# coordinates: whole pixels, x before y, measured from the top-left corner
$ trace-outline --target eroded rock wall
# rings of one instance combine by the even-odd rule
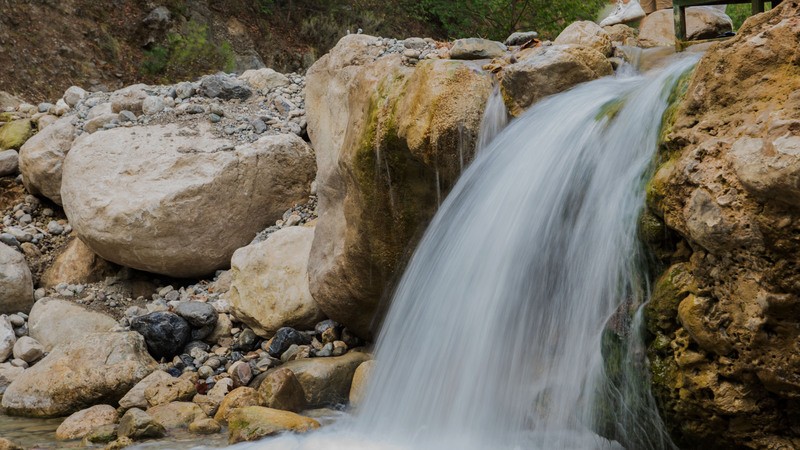
[[[647,310],[648,328],[652,336],[649,353],[655,393],[666,421],[681,448],[800,448],[800,431],[796,426],[800,417],[800,283],[800,95],[800,3],[784,2],[780,7],[749,19],[736,37],[712,47],[697,66],[684,97],[666,131],[661,164],[648,188],[648,208],[668,226],[660,246],[673,252],[662,260],[668,266],[655,284],[653,298]],[[677,240],[668,238],[676,231]]]

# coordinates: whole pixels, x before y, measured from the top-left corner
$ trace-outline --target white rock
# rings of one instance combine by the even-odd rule
[[[290,135],[265,136],[253,143],[235,146],[232,142],[212,135],[208,124],[202,123],[195,129],[182,127],[175,124],[116,129],[88,136],[76,142],[66,159],[62,191],[65,212],[78,235],[88,246],[104,259],[132,268],[178,277],[189,277],[206,275],[229,264],[231,255],[295,204],[307,198],[309,185],[314,176],[315,162],[312,149],[301,139]]]
[[[0,176],[5,176],[14,175],[18,172],[19,166],[19,155],[17,151],[12,149],[0,151]]]
[[[13,328],[5,315],[1,315],[0,318],[0,362],[4,362],[12,355],[14,346],[16,342],[16,337]]]
[[[31,272],[23,255],[7,245],[0,243],[0,314],[10,314],[21,312],[26,313],[30,311],[33,304],[33,284]]]
[[[80,100],[86,97],[87,93],[85,90],[77,86],[72,86],[66,90],[63,96],[64,102],[71,107],[75,107]]]
[[[23,181],[26,189],[34,195],[39,194],[49,198],[58,204],[61,204],[61,191],[62,164],[65,156],[69,151],[74,140],[76,128],[73,124],[74,117],[65,117],[52,124],[29,139],[20,149],[19,169],[23,176]]]
[[[251,327],[258,334],[265,337],[271,336],[280,328],[286,326],[301,329],[310,329],[324,317],[310,294],[307,270],[310,250],[314,237],[314,227],[291,227],[276,231],[265,241],[247,246],[236,251],[231,260],[232,283],[229,294],[234,316]]]
[[[44,347],[36,340],[28,336],[23,336],[18,339],[13,348],[13,354],[14,358],[20,359],[30,364],[40,359],[44,354]]]
[[[284,75],[268,68],[264,68],[262,69],[252,69],[246,71],[239,76],[240,79],[246,82],[255,89],[268,91],[279,87],[291,85],[291,81]]]
[[[159,96],[149,96],[144,99],[142,106],[142,110],[144,114],[151,115],[156,114],[162,111],[165,107],[164,102]]]
[[[46,351],[50,351],[59,344],[68,344],[82,339],[87,333],[102,332],[108,331],[117,324],[116,320],[102,313],[91,311],[81,306],[69,301],[45,297],[35,303],[30,313],[28,324],[30,336],[40,342]]]

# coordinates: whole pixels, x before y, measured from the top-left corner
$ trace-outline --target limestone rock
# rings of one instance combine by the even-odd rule
[[[321,358],[308,358],[291,361],[280,367],[291,370],[295,375],[303,389],[309,407],[321,407],[347,403],[350,389],[355,371],[360,364],[370,359],[369,354],[357,352],[350,352],[342,356]]]
[[[18,149],[32,136],[33,132],[32,121],[28,119],[20,119],[9,122],[4,125],[0,126],[0,150],[14,149]]]
[[[69,344],[80,341],[89,333],[105,332],[116,326],[117,322],[112,318],[102,313],[91,311],[84,307],[69,301],[46,297],[37,301],[31,310],[28,325],[30,336],[42,344],[46,352],[59,345]]]
[[[201,418],[189,424],[189,431],[196,434],[215,434],[221,431],[221,426],[218,422],[213,419],[209,418]]]
[[[616,42],[626,46],[639,46],[638,37],[638,31],[630,26],[623,24],[615,24],[617,25],[608,26],[603,28],[609,36],[612,43]]]
[[[77,86],[72,86],[67,89],[62,97],[66,104],[71,107],[75,107],[78,103],[82,99],[87,96],[87,92],[83,89]]]
[[[158,438],[164,436],[166,428],[157,422],[147,413],[137,408],[132,408],[123,415],[119,423],[118,434],[121,438],[126,437],[134,439]]]
[[[174,378],[167,373],[161,370],[156,370],[145,377],[134,386],[119,400],[120,409],[125,410],[136,407],[136,408],[145,409],[149,406],[147,399],[145,397],[145,391],[149,386],[165,383]]]
[[[286,368],[280,368],[268,374],[261,382],[258,388],[258,391],[264,401],[264,406],[275,409],[299,412],[306,408],[306,400],[303,388],[292,371]]]
[[[55,433],[56,439],[61,440],[67,440],[80,439],[87,435],[94,429],[104,425],[113,424],[117,422],[118,418],[116,410],[113,406],[107,405],[97,405],[74,413],[68,417],[60,424]]]
[[[16,444],[10,440],[2,437],[0,437],[0,450],[26,450],[22,447]]]
[[[193,397],[192,401],[196,404],[209,416],[215,416],[221,404],[225,397],[232,388],[233,384],[231,378],[223,378],[216,383],[205,395],[198,394]]]
[[[169,379],[161,379],[153,382],[144,389],[144,396],[148,404],[153,407],[172,402],[179,402],[189,400],[197,393],[194,385],[191,381],[181,378],[170,377]],[[160,422],[165,426],[169,427],[166,423]]]
[[[238,249],[231,259],[232,284],[228,295],[235,317],[250,326],[255,332],[263,337],[270,337],[280,328],[285,326],[302,329],[310,329],[324,317],[311,295],[308,283],[308,259],[314,237],[314,227],[288,227],[277,231],[269,236],[267,240]]]
[[[590,21],[577,21],[567,26],[552,43],[558,45],[579,45],[594,49],[606,56],[610,56],[612,52],[611,38],[605,30],[594,22]]]
[[[797,434],[790,424],[800,411],[795,402],[800,396],[800,360],[794,347],[800,338],[798,306],[800,204],[796,185],[800,106],[800,77],[796,76],[800,30],[800,3],[783,1],[778,7],[748,19],[733,38],[716,43],[686,79],[663,131],[663,161],[647,188],[647,207],[667,226],[658,250],[669,267],[658,279],[645,319],[651,336],[647,355],[652,377],[652,390],[661,409],[661,415],[677,446],[712,450],[735,448],[797,448]]]
[[[11,314],[19,312],[29,313],[33,304],[33,284],[31,272],[23,255],[5,244],[0,243],[0,314]]]
[[[724,12],[710,6],[687,7],[686,13],[687,39],[692,40],[715,38],[728,31],[732,31],[732,21]],[[675,46],[674,22],[673,11],[669,10],[660,10],[650,14],[641,21],[639,28],[639,43],[644,47]]]
[[[479,63],[449,60],[423,60],[413,68],[402,65],[400,54],[377,58],[382,50],[370,44],[377,38],[356,34],[343,37],[332,51],[318,60],[309,70],[306,81],[306,105],[309,135],[316,151],[319,218],[309,259],[310,292],[326,316],[347,326],[362,336],[369,336],[374,315],[385,286],[402,268],[406,253],[413,246],[421,228],[431,217],[437,205],[437,178],[441,195],[446,195],[465,165],[472,159],[483,110],[492,88],[492,75],[479,70]]]
[[[0,176],[16,175],[19,169],[19,155],[17,151],[12,149],[0,151]]]
[[[23,181],[27,190],[33,194],[40,194],[52,200],[57,204],[61,205],[61,197],[62,167],[64,159],[71,147],[75,138],[76,127],[73,123],[75,117],[64,117],[54,123],[38,133],[26,142],[20,149],[19,169],[23,176]]]
[[[465,38],[454,41],[453,45],[450,51],[450,59],[471,60],[490,59],[503,56],[507,48],[499,42],[478,38]]]
[[[288,86],[291,82],[286,76],[266,67],[261,69],[255,69],[247,70],[240,75],[239,79],[244,81],[257,90],[269,91],[278,87]]]
[[[41,284],[44,287],[52,288],[61,283],[72,284],[86,284],[101,281],[116,272],[116,267],[96,254],[78,238],[73,238],[64,250],[57,256],[55,260],[42,275]]]
[[[375,361],[373,360],[363,362],[359,365],[354,373],[349,395],[349,402],[351,407],[358,407],[362,402],[364,398],[370,376],[373,370]]]
[[[143,84],[137,84],[123,88],[112,93],[110,97],[111,109],[113,113],[119,113],[123,111],[130,111],[137,115],[142,114],[142,108],[144,100],[148,97],[148,93],[144,90],[148,87]]]
[[[75,143],[65,162],[62,191],[65,211],[79,237],[101,257],[121,265],[177,277],[186,277],[206,275],[229,264],[233,252],[250,241],[260,231],[280,217],[287,208],[306,199],[314,173],[313,152],[305,142],[295,135],[265,136],[254,143],[236,146],[226,139],[214,137],[204,123],[192,131],[173,124],[116,129],[89,136]]]
[[[167,429],[188,428],[190,424],[198,420],[207,419],[207,416],[199,406],[191,402],[181,402],[177,401],[158,405],[150,408],[146,411],[154,420],[162,425]]]
[[[44,348],[38,341],[28,336],[22,336],[15,342],[13,349],[13,354],[14,358],[19,359],[31,364],[40,359],[44,354]]]
[[[10,384],[21,375],[23,374],[26,369],[22,367],[14,366],[7,362],[8,363],[0,363],[0,396],[2,395]]]
[[[233,410],[250,406],[263,406],[263,400],[256,389],[248,387],[238,387],[226,395],[213,419],[220,423],[227,423],[229,416]]]
[[[13,353],[13,349],[16,342],[16,336],[10,322],[6,316],[2,315],[0,318],[0,363],[6,361]]]
[[[506,66],[502,73],[501,87],[503,96],[511,114],[518,116],[528,107],[542,98],[568,89],[578,84],[612,74],[614,70],[603,54],[594,49],[578,45],[553,45],[523,50],[518,55],[518,62]]]
[[[18,378],[8,387],[2,399],[2,405],[10,414],[40,417],[50,417],[69,414],[99,402],[116,402],[135,384],[154,369],[155,363],[146,351],[143,338],[135,332],[118,333],[96,333],[85,335],[82,340],[56,347],[51,353],[34,366],[26,370],[24,377]]]
[[[291,412],[256,406],[236,409],[231,413],[229,423],[229,443],[232,444],[240,442],[256,440],[279,433],[289,431],[297,433],[302,433],[319,428],[320,424],[315,420]]]

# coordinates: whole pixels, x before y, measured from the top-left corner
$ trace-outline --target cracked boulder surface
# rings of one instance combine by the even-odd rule
[[[681,448],[731,449],[800,448],[800,358],[800,218],[800,46],[800,4],[791,0],[768,12],[748,19],[735,38],[714,45],[698,64],[672,120],[667,123],[658,168],[648,187],[648,210],[667,226],[659,250],[665,269],[659,277],[646,312],[650,340],[648,351],[654,392],[671,433]]]

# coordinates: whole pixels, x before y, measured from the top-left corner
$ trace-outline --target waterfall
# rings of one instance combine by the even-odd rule
[[[647,286],[640,273],[640,250],[636,235],[637,220],[644,203],[644,182],[651,168],[668,96],[678,77],[691,68],[698,58],[694,54],[646,76],[600,79],[541,101],[507,127],[466,170],[435,216],[401,279],[376,344],[376,362],[365,401],[354,417],[307,436],[286,436],[253,444],[258,448],[313,449],[321,448],[406,449],[666,449],[675,448],[659,425],[642,364],[641,340],[624,338],[636,335],[637,324],[625,312],[646,301]],[[622,337],[616,349],[629,371],[611,376],[604,366],[603,345],[612,336]]]
[[[495,84],[494,88],[487,101],[481,121],[476,150],[476,155],[483,153],[498,134],[505,128],[508,123],[508,113],[500,91],[499,84]]]

